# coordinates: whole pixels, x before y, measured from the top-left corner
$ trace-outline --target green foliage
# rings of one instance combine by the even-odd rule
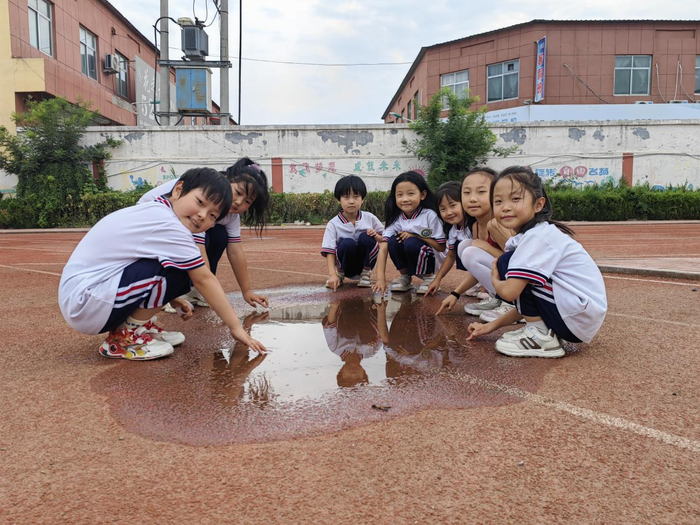
[[[402,139],[403,148],[417,157],[430,163],[428,182],[435,189],[442,183],[452,180],[460,180],[465,172],[479,165],[484,164],[490,155],[505,156],[513,152],[515,148],[495,148],[497,139],[488,126],[485,119],[486,106],[474,111],[469,108],[480,99],[476,97],[459,97],[447,88],[443,88],[432,97],[427,105],[419,107],[417,120],[410,125],[420,137],[412,142]],[[446,121],[442,122],[443,100],[447,100],[448,116]]]
[[[103,169],[95,180],[90,169],[93,162],[100,164],[110,156],[109,150],[119,145],[119,141],[112,139],[87,147],[79,144],[87,126],[94,120],[96,113],[83,103],[74,106],[64,98],[55,98],[39,102],[30,100],[27,113],[13,114],[12,118],[20,130],[17,135],[13,135],[5,127],[0,127],[0,168],[18,176],[17,198],[33,210],[36,225],[40,227],[52,226],[60,222],[67,211],[66,206],[79,200],[82,195],[106,190],[106,180]]]
[[[341,210],[339,202],[335,198],[332,192],[327,190],[321,193],[288,194],[284,193],[271,193],[271,223],[275,224],[286,223],[292,223],[296,221],[309,222],[313,224],[325,224],[329,219],[338,214]],[[377,191],[369,192],[363,204],[362,208],[382,219],[384,214],[384,205],[388,192]]]

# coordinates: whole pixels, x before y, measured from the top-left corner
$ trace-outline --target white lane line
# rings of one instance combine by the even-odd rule
[[[49,251],[53,253],[73,253],[73,251],[56,250],[51,248],[46,248],[44,249],[40,248],[20,247],[22,248],[16,247],[3,247],[3,249],[18,250],[24,251],[28,250],[35,251]]]
[[[635,281],[647,283],[652,283],[667,284],[683,286],[699,287],[699,283],[682,283],[670,281],[657,280],[626,277],[615,276],[609,275],[605,275],[604,278],[607,279],[613,279],[622,280]]]
[[[61,262],[19,262],[14,264],[18,265],[22,265],[20,266],[29,265],[59,265],[63,266],[67,263]]]
[[[497,390],[507,395],[529,401],[541,406],[568,413],[596,423],[624,430],[680,448],[689,450],[700,454],[700,442],[635,423],[625,419],[598,412],[522,390],[518,388],[500,384],[466,374],[452,372],[447,375],[481,387]]]
[[[286,270],[280,270],[268,268],[264,268],[258,267],[248,266],[249,269],[251,269],[267,271],[283,273],[287,273],[305,275],[310,275],[324,277],[328,277],[328,274],[319,274],[307,272],[302,272]]]
[[[637,320],[648,322],[661,323],[671,324],[674,325],[700,329],[700,325],[683,322],[666,320],[667,319],[659,319],[653,318],[620,313],[608,312],[608,315],[618,317],[622,317]]]
[[[50,272],[25,268],[11,266],[5,265],[0,264],[1,269],[2,268],[6,268],[15,270],[20,271],[24,271],[38,273],[52,275],[61,277],[61,273]]]

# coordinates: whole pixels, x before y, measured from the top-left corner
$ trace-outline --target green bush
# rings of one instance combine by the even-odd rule
[[[546,188],[553,205],[554,219],[566,221],[680,220],[700,219],[700,190],[693,191],[680,188],[671,188],[665,191],[655,191],[646,186],[629,187],[622,185],[615,187],[611,185],[591,186],[579,189],[563,184]],[[69,195],[62,210],[50,227],[66,227],[91,226],[108,214],[122,208],[134,205],[143,193],[149,190],[149,185],[127,192],[110,191],[83,193],[76,202]],[[297,221],[324,224],[341,210],[339,204],[330,191],[319,193],[295,194],[271,193],[271,224],[290,223]],[[0,228],[34,228],[46,226],[40,220],[40,204],[30,197],[21,199],[0,199]],[[363,205],[363,209],[376,215],[380,220],[384,221],[384,207],[388,192],[377,191],[368,193]]]

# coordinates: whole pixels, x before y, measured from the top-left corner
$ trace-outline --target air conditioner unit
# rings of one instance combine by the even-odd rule
[[[652,104],[655,102],[651,101],[647,101],[644,100],[640,101],[636,101],[633,103],[638,104]]]
[[[111,54],[106,54],[104,62],[103,71],[106,74],[116,74],[118,71],[118,64],[116,56]]]
[[[686,104],[689,102],[686,100],[669,100],[668,103],[671,104]]]
[[[182,49],[186,57],[192,60],[203,60],[208,54],[208,36],[202,27],[195,25],[191,26],[187,25],[182,27]]]

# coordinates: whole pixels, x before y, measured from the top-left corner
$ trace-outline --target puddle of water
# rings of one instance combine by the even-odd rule
[[[476,407],[520,402],[500,391],[463,378],[468,377],[533,391],[553,362],[549,360],[517,359],[499,355],[493,348],[495,333],[477,342],[464,343],[467,325],[475,320],[459,310],[445,316],[434,316],[441,300],[404,294],[395,296],[384,305],[376,305],[366,291],[348,290],[331,295],[311,288],[274,290],[270,301],[277,307],[266,313],[250,312],[242,321],[253,337],[263,341],[272,353],[259,356],[238,345],[232,345],[224,327],[210,312],[200,313],[187,328],[187,341],[168,359],[144,363],[118,363],[93,379],[93,387],[107,398],[113,415],[130,431],[155,439],[200,445],[211,445],[291,438],[318,434],[407,414],[423,409]],[[388,411],[377,410],[374,406],[390,407]],[[178,326],[171,322],[165,328]]]

